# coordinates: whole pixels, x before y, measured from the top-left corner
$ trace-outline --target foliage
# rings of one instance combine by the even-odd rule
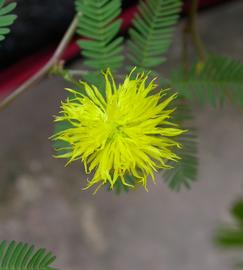
[[[17,17],[16,15],[10,14],[15,8],[16,7],[16,3],[11,3],[5,6],[4,7],[5,0],[0,0],[0,41],[4,40],[6,36],[10,31],[9,27],[10,27]]]
[[[76,0],[76,6],[77,12],[82,14],[79,18],[77,33],[86,39],[79,40],[78,44],[82,50],[81,52],[84,57],[86,57],[84,64],[96,69],[104,69],[108,68],[115,69],[119,68],[122,64],[124,58],[122,54],[123,48],[123,37],[116,37],[120,29],[122,23],[121,19],[117,19],[121,12],[121,0],[91,0],[87,1],[83,0]]]
[[[197,132],[193,125],[193,115],[190,106],[184,99],[180,98],[177,102],[177,107],[176,111],[174,115],[174,122],[176,123],[184,129],[188,131],[178,136],[177,141],[182,145],[182,149],[176,150],[181,159],[177,162],[173,161],[168,161],[168,164],[172,166],[173,168],[169,170],[165,170],[161,171],[163,177],[169,188],[175,191],[180,191],[182,187],[190,188],[192,182],[197,181],[198,169],[197,144]]]
[[[234,204],[230,212],[233,219],[234,219],[235,223],[234,225],[221,226],[217,231],[216,235],[215,236],[215,243],[221,247],[236,248],[243,248],[243,200],[241,199]]]
[[[224,102],[227,97],[236,104],[243,106],[243,64],[236,60],[220,56],[210,55],[207,60],[204,64],[196,64],[186,73],[182,70],[174,74],[172,78],[172,84],[180,93],[182,95],[187,99],[192,100],[195,98],[203,104],[208,102],[215,106]]]
[[[229,225],[220,226],[216,232],[214,238],[215,243],[220,247],[222,248],[235,249],[239,249],[243,250],[243,199],[241,199],[234,203],[234,204],[230,211],[231,215],[234,220],[234,224]],[[237,268],[243,269],[243,262],[241,261],[236,264]]]
[[[31,246],[25,243],[12,241],[8,244],[6,241],[2,241],[0,245],[0,269],[3,270],[56,270],[49,265],[55,260],[55,256],[53,256],[51,252],[47,252],[45,249],[38,249],[36,252],[33,245]]]
[[[128,186],[123,185],[121,180],[120,179],[115,183],[113,188],[116,194],[120,194],[124,192],[126,192],[126,193],[130,191],[131,190],[136,190],[136,188],[134,188],[135,184],[136,184],[135,182],[135,178],[132,176],[128,174],[127,173],[124,177],[126,182],[131,186]],[[112,191],[110,184],[107,184],[107,189],[108,191]],[[130,187],[132,186],[133,186],[134,187]]]
[[[156,66],[166,61],[164,55],[168,49],[168,48],[171,43],[174,27],[173,27],[178,20],[181,9],[181,0],[148,0],[146,1],[140,1],[139,8],[138,7],[139,12],[135,15],[132,23],[133,27],[129,30],[130,38],[128,42],[129,52],[128,56],[134,65],[148,69]]]

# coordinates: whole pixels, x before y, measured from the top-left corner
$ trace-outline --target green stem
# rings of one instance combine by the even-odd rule
[[[182,54],[181,58],[183,66],[183,70],[185,71],[185,76],[187,72],[188,71],[190,66],[189,61],[188,44],[188,37],[189,33],[188,24],[186,21],[184,25],[183,24],[182,35]]]
[[[199,56],[201,62],[205,62],[207,55],[205,48],[199,33],[197,23],[197,14],[198,4],[198,0],[190,0],[190,8],[189,12],[188,25],[189,29],[192,39],[192,41],[197,52]]]

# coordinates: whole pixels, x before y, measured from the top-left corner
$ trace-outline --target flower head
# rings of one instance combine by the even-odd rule
[[[167,109],[168,105],[176,98],[176,94],[172,94],[167,98],[168,90],[154,91],[157,86],[153,80],[148,83],[148,76],[143,73],[138,74],[135,79],[131,79],[131,74],[125,78],[124,82],[117,86],[109,69],[104,73],[105,85],[105,96],[103,96],[97,87],[81,81],[84,88],[84,92],[67,89],[73,96],[62,103],[60,115],[55,118],[55,121],[60,122],[66,121],[72,125],[68,128],[57,133],[53,137],[54,140],[60,140],[69,144],[66,153],[57,155],[60,158],[68,158],[68,164],[76,160],[81,160],[84,165],[87,174],[92,172],[92,178],[88,182],[87,188],[97,184],[99,187],[108,183],[111,189],[118,180],[125,186],[133,186],[126,182],[126,175],[134,176],[135,184],[140,184],[147,189],[147,180],[149,175],[154,181],[154,174],[159,169],[169,168],[165,161],[172,160],[177,160],[180,158],[172,151],[174,147],[181,147],[172,137],[179,135],[184,131],[180,129],[174,124],[168,121],[174,109]]]

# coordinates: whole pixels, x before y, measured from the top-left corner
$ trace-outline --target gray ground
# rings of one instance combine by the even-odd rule
[[[242,111],[228,106],[222,109],[199,108],[195,109],[199,131],[200,170],[198,182],[193,185],[191,191],[183,191],[177,194],[170,191],[160,179],[156,186],[151,185],[149,193],[142,190],[119,196],[101,190],[95,197],[88,192],[81,192],[81,176],[79,166],[75,165],[63,169],[64,161],[52,159],[52,149],[48,137],[53,133],[52,115],[56,113],[59,102],[64,96],[64,83],[56,78],[44,81],[32,91],[22,97],[0,115],[1,130],[0,135],[0,180],[1,184],[0,195],[0,239],[14,239],[34,243],[38,246],[43,246],[53,251],[59,257],[55,265],[61,269],[74,270],[78,269],[91,270],[198,270],[222,270],[231,269],[232,257],[214,247],[211,240],[214,230],[221,222],[229,221],[228,210],[231,203],[242,194],[243,172],[242,160],[243,146],[243,132]],[[200,16],[200,28],[209,49],[231,56],[243,59],[243,0],[215,9]],[[179,60],[180,50],[179,38],[177,38],[170,52],[169,67]],[[163,68],[167,72],[167,66]]]

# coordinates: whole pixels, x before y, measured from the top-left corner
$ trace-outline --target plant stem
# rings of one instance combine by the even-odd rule
[[[188,25],[189,29],[192,39],[193,43],[198,54],[201,62],[205,62],[206,58],[206,51],[204,47],[203,43],[199,34],[197,23],[197,14],[198,4],[198,0],[190,0],[190,8],[189,12]]]
[[[82,76],[87,74],[89,72],[86,70],[68,70],[69,74],[73,76],[81,76],[82,78]]]
[[[82,77],[82,76],[87,74],[90,72],[87,70],[70,70],[72,69],[68,70],[68,72],[71,76],[76,77],[74,76],[78,76]],[[122,74],[118,73],[120,74],[115,74],[116,78],[123,79],[125,78],[125,74]]]
[[[78,16],[77,14],[73,19],[69,27],[63,37],[52,57],[50,59],[37,73],[15,90],[0,103],[0,111],[2,110],[12,103],[15,99],[28,90],[35,84],[41,80],[49,71],[55,64],[57,64],[61,57],[65,49],[69,43],[75,32],[77,26]]]
[[[183,66],[183,70],[185,71],[185,76],[190,66],[189,63],[188,45],[188,37],[189,33],[188,24],[186,21],[184,25],[183,24],[182,35],[182,53],[181,58]]]

